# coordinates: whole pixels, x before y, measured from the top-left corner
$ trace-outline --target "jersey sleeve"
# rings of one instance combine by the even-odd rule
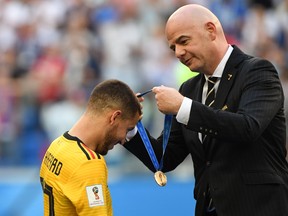
[[[63,192],[72,203],[75,207],[78,215],[81,216],[88,216],[93,215],[104,216],[108,216],[112,215],[112,208],[110,194],[107,183],[107,169],[106,164],[103,158],[100,159],[88,160],[76,169],[65,186]]]

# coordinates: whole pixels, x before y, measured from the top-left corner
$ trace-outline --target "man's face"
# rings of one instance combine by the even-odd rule
[[[97,151],[98,152],[102,155],[106,155],[107,154],[109,150],[113,149],[113,147],[117,144],[124,144],[126,137],[127,133],[132,130],[133,130],[140,118],[140,115],[137,114],[133,119],[123,120],[118,120],[120,121],[116,123],[110,128],[106,131],[104,142]]]
[[[176,57],[185,65],[192,71],[202,72],[207,69],[207,62],[211,57],[210,49],[209,51],[211,45],[207,33],[202,25],[194,24],[190,20],[176,19],[167,23],[166,30],[166,35],[170,49],[174,51]]]

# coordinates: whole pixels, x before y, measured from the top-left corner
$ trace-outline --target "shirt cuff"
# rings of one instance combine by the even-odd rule
[[[129,141],[136,135],[138,130],[136,126],[135,126],[133,130],[129,131],[126,136],[126,140]]]
[[[176,116],[177,121],[180,123],[187,125],[189,120],[191,108],[192,106],[192,100],[190,98],[184,97],[184,98],[181,105],[179,110]]]

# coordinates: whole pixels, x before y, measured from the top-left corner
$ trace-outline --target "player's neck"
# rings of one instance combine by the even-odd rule
[[[69,131],[70,135],[78,137],[87,147],[94,151],[99,143],[103,142],[104,138],[104,134],[105,126],[103,121],[104,120],[100,118],[98,119],[94,118],[92,121],[86,116],[82,116],[74,125]]]

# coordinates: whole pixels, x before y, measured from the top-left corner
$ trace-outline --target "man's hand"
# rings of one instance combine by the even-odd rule
[[[176,89],[168,87],[166,87],[162,85],[162,86],[155,87],[151,90],[155,93],[155,98],[157,103],[158,109],[161,112],[165,114],[171,114],[176,115],[178,112],[182,103],[184,96],[179,93]]]

